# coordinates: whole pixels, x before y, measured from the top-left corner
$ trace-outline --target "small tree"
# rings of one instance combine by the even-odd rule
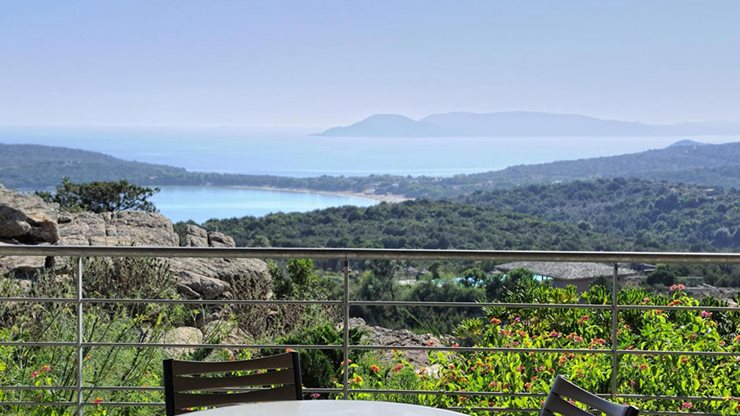
[[[59,203],[62,209],[73,211],[82,210],[91,211],[96,213],[131,210],[150,212],[156,212],[157,210],[154,204],[147,200],[161,189],[151,188],[134,185],[125,180],[104,182],[74,183],[67,177],[63,177],[61,184],[57,186],[55,195],[49,192],[35,192],[47,202]]]

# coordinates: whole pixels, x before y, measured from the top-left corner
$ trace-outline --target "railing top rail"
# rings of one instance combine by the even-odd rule
[[[377,249],[371,248],[255,248],[170,247],[158,246],[112,246],[0,245],[0,256],[98,256],[121,257],[180,257],[203,258],[237,258],[241,257],[274,258],[294,258],[298,257],[315,258],[387,259],[406,260],[477,260],[577,262],[598,262],[625,263],[642,262],[740,264],[740,253],[654,252],[588,251],[480,250]]]

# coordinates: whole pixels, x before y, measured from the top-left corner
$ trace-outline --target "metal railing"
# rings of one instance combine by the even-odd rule
[[[76,352],[76,380],[74,386],[0,386],[0,391],[25,391],[44,390],[75,391],[75,402],[0,401],[0,407],[15,406],[74,406],[80,416],[85,408],[94,404],[84,400],[83,391],[132,391],[155,392],[162,391],[162,387],[120,386],[87,386],[83,377],[84,349],[93,347],[228,348],[272,349],[283,348],[323,350],[340,348],[344,359],[342,388],[306,388],[306,393],[332,393],[348,399],[351,393],[447,395],[470,396],[545,397],[543,393],[486,392],[373,389],[350,389],[348,356],[352,350],[399,350],[473,352],[562,353],[604,354],[611,356],[610,398],[657,400],[727,400],[727,397],[707,397],[619,394],[617,380],[620,355],[662,355],[740,357],[739,353],[719,351],[683,351],[619,349],[617,338],[619,312],[627,310],[694,310],[739,312],[739,307],[696,306],[619,305],[618,300],[619,263],[740,264],[740,253],[613,252],[524,251],[364,249],[340,248],[205,248],[171,247],[10,246],[0,246],[0,256],[66,256],[78,258],[74,298],[56,298],[0,297],[0,303],[52,303],[74,305],[76,312],[75,341],[14,341],[0,340],[0,346],[49,347],[73,347]],[[558,262],[600,262],[613,264],[611,304],[556,304],[477,302],[380,301],[350,299],[350,260],[367,260],[372,259],[434,261],[535,261]],[[341,259],[343,263],[342,300],[332,300],[168,299],[105,299],[85,298],[83,293],[84,259],[91,257],[203,258],[318,259]],[[382,306],[479,308],[483,307],[589,309],[611,311],[611,345],[609,349],[475,347],[442,346],[360,345],[350,343],[350,310],[351,306]],[[229,305],[319,305],[342,306],[342,345],[230,344],[213,344],[126,342],[95,342],[84,339],[84,306],[104,303],[135,304]],[[105,402],[104,406],[163,406],[162,402]],[[472,409],[494,412],[534,412],[539,410],[486,407]],[[643,412],[647,414],[672,415],[680,412]]]

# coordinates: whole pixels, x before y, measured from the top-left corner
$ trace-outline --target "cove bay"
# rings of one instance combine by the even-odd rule
[[[345,195],[308,192],[297,192],[227,187],[165,186],[151,198],[161,213],[169,218],[174,222],[192,220],[198,223],[214,218],[221,219],[225,218],[251,216],[261,216],[276,212],[304,212],[336,206],[349,205],[365,207],[378,203],[375,200]]]

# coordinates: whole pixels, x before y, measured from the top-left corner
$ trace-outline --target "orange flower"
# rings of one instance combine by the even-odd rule
[[[380,370],[379,366],[375,365],[371,365],[369,368],[371,372],[375,373],[376,374],[380,372]]]
[[[501,323],[502,321],[499,319],[495,317],[492,317],[489,322],[492,324],[497,325]]]
[[[393,371],[397,373],[397,372],[401,371],[404,367],[404,364],[402,363],[398,363],[400,364],[396,364],[393,368]]]
[[[359,375],[355,375],[350,381],[350,383],[354,384],[358,384],[362,383],[363,380],[361,376]]]

